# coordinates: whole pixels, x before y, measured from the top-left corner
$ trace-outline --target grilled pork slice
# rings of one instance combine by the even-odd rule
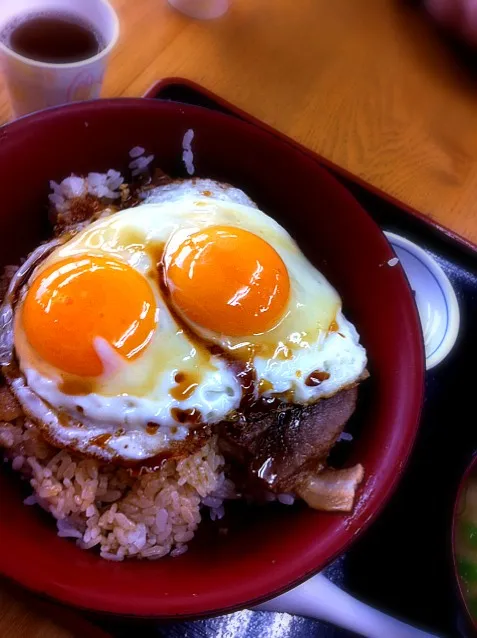
[[[362,465],[358,464],[350,468],[335,470],[331,468],[326,468],[319,473],[307,472],[300,476],[295,485],[295,494],[301,498],[311,507],[318,510],[348,512],[352,510],[354,503],[356,491],[364,476],[364,470]]]
[[[344,470],[333,470],[326,467],[326,461],[331,449],[336,442],[356,407],[358,388],[352,387],[310,406],[283,405],[270,411],[258,411],[236,421],[222,424],[220,444],[225,457],[247,467],[248,480],[256,487],[258,483],[262,488],[277,493],[292,493],[303,499],[313,508],[330,511],[351,511],[356,490],[363,477],[363,469],[360,465]]]

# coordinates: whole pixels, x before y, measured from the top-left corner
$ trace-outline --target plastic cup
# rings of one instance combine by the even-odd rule
[[[49,63],[27,58],[15,52],[0,40],[0,62],[8,88],[14,113],[18,116],[52,106],[95,98],[99,97],[109,55],[117,42],[119,35],[119,21],[115,12],[107,0],[2,0],[0,4],[0,33],[11,20],[29,13],[66,13],[74,15],[92,25],[103,38],[105,45],[101,51],[92,57],[77,62],[67,63]]]

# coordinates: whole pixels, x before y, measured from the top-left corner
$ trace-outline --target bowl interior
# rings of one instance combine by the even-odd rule
[[[3,182],[0,218],[3,263],[14,263],[47,235],[46,206],[49,179],[60,180],[70,174],[127,168],[129,150],[138,144],[156,155],[156,164],[173,176],[186,176],[181,154],[183,137],[188,128],[194,129],[193,149],[196,174],[229,182],[245,190],[265,211],[277,219],[292,233],[307,256],[330,280],[343,297],[345,312],[355,323],[369,354],[371,376],[353,424],[357,432],[346,459],[348,463],[361,462],[367,474],[354,512],[350,515],[320,513],[303,507],[236,508],[232,514],[227,535],[220,535],[216,528],[205,525],[185,556],[154,562],[110,563],[56,536],[54,524],[46,514],[22,504],[21,483],[7,471],[0,473],[0,537],[9,551],[1,554],[0,571],[29,587],[71,604],[102,611],[151,616],[197,616],[241,607],[281,592],[324,566],[365,527],[390,495],[412,446],[418,424],[423,390],[423,352],[419,322],[411,293],[401,267],[386,264],[394,255],[379,229],[355,201],[328,173],[288,144],[246,123],[199,108],[145,100],[108,100],[55,109],[25,118],[0,130],[0,173]]]

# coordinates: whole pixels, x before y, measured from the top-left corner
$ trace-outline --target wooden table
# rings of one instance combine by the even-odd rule
[[[112,0],[122,22],[122,39],[113,55],[105,83],[104,96],[139,96],[160,77],[176,75],[193,79],[345,168],[418,209],[477,244],[477,80],[459,64],[421,14],[401,0],[234,0],[228,15],[215,22],[193,22],[170,9],[164,0]],[[6,586],[0,589],[0,635],[4,638],[65,638],[73,635],[25,606]],[[0,85],[0,120],[5,121],[11,116],[5,88]]]

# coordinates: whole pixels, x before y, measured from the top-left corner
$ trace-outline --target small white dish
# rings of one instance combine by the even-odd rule
[[[460,313],[456,294],[448,278],[436,260],[422,248],[405,238],[390,232],[384,232],[402,266],[414,293],[422,327],[426,357],[426,370],[431,369],[444,360],[455,344],[458,335],[460,323]]]

